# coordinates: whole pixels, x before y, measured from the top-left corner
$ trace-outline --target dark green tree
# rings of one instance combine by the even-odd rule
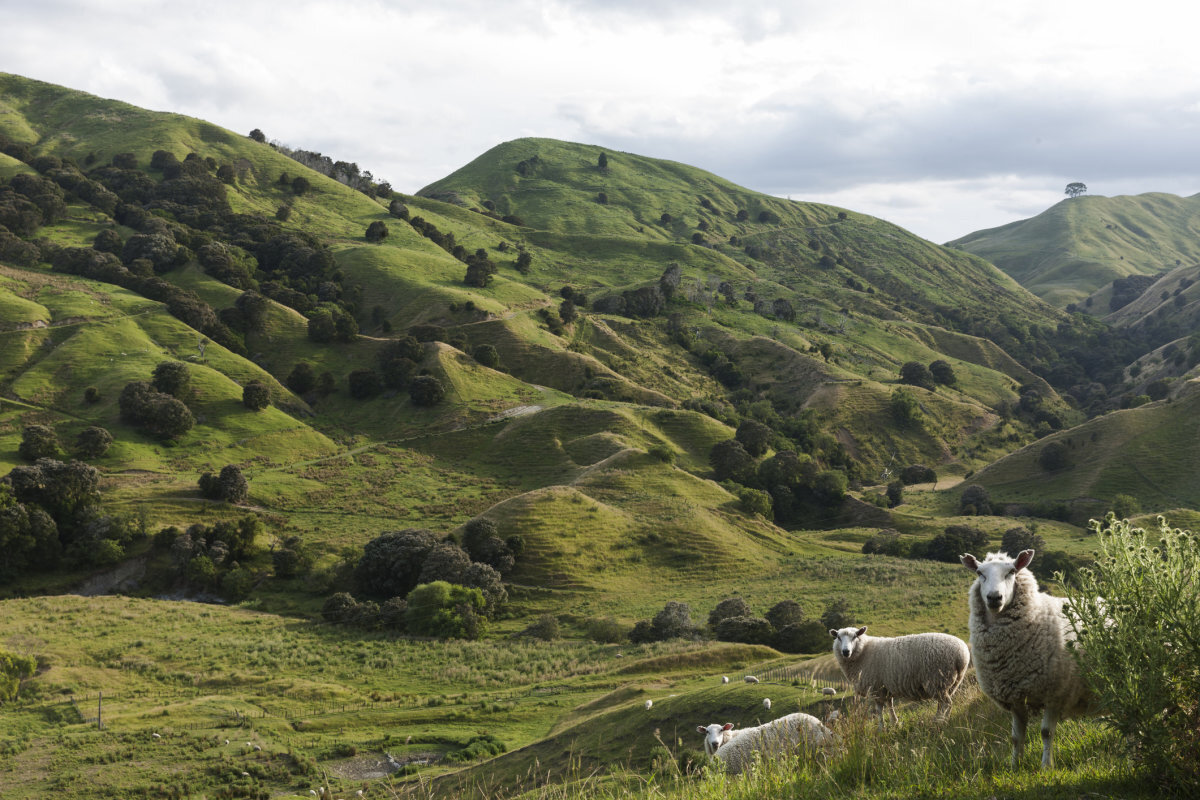
[[[420,375],[411,380],[409,387],[410,397],[414,405],[426,407],[438,404],[445,398],[446,392],[444,384],[433,375]]]
[[[311,363],[301,360],[295,365],[285,380],[286,386],[298,395],[304,395],[312,391],[316,385],[316,375]]]
[[[664,641],[676,638],[694,638],[698,632],[690,617],[690,608],[688,604],[669,600],[665,605],[663,609],[656,614],[650,623],[651,631],[655,641]]]
[[[407,595],[416,586],[425,558],[439,541],[439,537],[431,531],[422,529],[405,529],[398,531],[385,532],[367,543],[354,571],[354,580],[358,591],[368,596],[383,598]]]
[[[101,457],[107,452],[113,441],[113,437],[107,429],[97,426],[90,426],[79,433],[76,439],[75,450],[80,457],[86,459],[93,459]]]
[[[271,395],[269,387],[261,381],[254,380],[247,383],[243,388],[242,402],[245,407],[251,410],[260,411],[266,408],[270,405]]]
[[[376,220],[370,223],[366,230],[365,235],[366,240],[377,244],[387,238],[390,232],[387,226],[384,222]]]
[[[710,452],[709,463],[713,470],[716,481],[733,480],[742,484],[755,474],[755,463],[753,458],[739,441],[734,438],[716,443]]]
[[[1087,191],[1087,185],[1081,182],[1072,182],[1067,184],[1064,193],[1070,198],[1074,198],[1086,193]]]
[[[938,359],[930,363],[929,367],[929,371],[933,380],[942,385],[953,386],[956,384],[956,376],[952,366],[947,361]]]
[[[724,619],[732,617],[749,617],[753,616],[752,610],[743,598],[734,596],[721,600],[708,615],[707,621],[708,627],[713,628]]]
[[[965,487],[960,497],[959,513],[965,515],[990,515],[992,511],[989,492],[983,487],[977,484],[972,484]]]
[[[767,426],[753,419],[746,419],[738,426],[735,436],[736,440],[742,444],[748,454],[755,459],[767,453],[774,432]]]
[[[493,345],[484,343],[477,346],[473,349],[472,354],[475,360],[482,365],[493,369],[499,366],[500,360],[498,352]]]
[[[21,441],[18,447],[18,455],[23,459],[32,462],[42,458],[56,458],[59,454],[60,449],[58,440],[56,435],[50,427],[39,424],[33,424],[23,428]]]
[[[382,390],[382,384],[379,374],[372,368],[362,368],[350,372],[347,377],[348,390],[351,397],[362,400],[377,396]]]
[[[190,394],[191,382],[191,374],[186,364],[178,361],[166,361],[158,363],[153,372],[152,383],[154,389],[160,392],[182,400]]]
[[[902,365],[899,375],[902,383],[929,389],[934,388],[934,380],[928,368],[919,362],[915,361],[910,361]]]
[[[781,631],[789,625],[800,623],[805,619],[802,607],[798,602],[789,599],[778,602],[765,614],[766,618],[776,630]]]

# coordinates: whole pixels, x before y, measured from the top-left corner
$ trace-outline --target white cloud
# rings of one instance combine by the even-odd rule
[[[937,241],[1039,211],[1056,200],[1065,180],[1187,193],[1200,189],[1195,146],[1200,118],[1200,93],[1193,82],[1193,31],[1200,13],[1173,2],[1145,0],[1135,8],[1113,2],[928,0],[905,3],[678,0],[454,0],[421,6],[382,0],[302,0],[285,6],[262,1],[0,0],[7,36],[0,69],[153,108],[188,113],[244,133],[255,127],[282,141],[355,162],[404,191],[416,191],[502,141],[528,135],[564,138],[691,163],[759,191],[834,202],[891,219]]]

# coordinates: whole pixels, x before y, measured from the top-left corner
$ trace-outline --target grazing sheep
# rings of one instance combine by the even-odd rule
[[[755,684],[759,683],[759,680],[756,676],[749,675],[744,676],[744,681],[749,684]]]
[[[728,676],[722,676],[722,684],[728,684],[729,680]]]
[[[1052,740],[1059,719],[1094,712],[1090,695],[1081,679],[1069,648],[1076,636],[1062,610],[1067,601],[1039,592],[1036,579],[1027,568],[1036,552],[1031,549],[1020,552],[1015,559],[1004,553],[989,553],[981,564],[971,553],[960,556],[963,565],[978,576],[969,591],[969,619],[970,641],[980,689],[995,703],[1012,714],[1012,768],[1017,768],[1024,750],[1028,715],[1043,710],[1041,733],[1043,743],[1042,768],[1053,768]]]
[[[651,709],[653,705],[653,701],[651,699],[647,699],[644,704],[644,709],[648,711],[649,710]]]
[[[881,728],[884,724],[884,707],[888,709],[893,722],[898,723],[894,700],[938,700],[937,720],[943,721],[948,717],[953,695],[963,681],[970,663],[970,652],[966,643],[956,637],[941,633],[924,633],[891,638],[866,636],[867,627],[856,628],[850,627],[829,631],[834,640],[833,650],[838,664],[848,681],[853,684],[857,695],[873,699],[876,704]]]
[[[772,705],[772,701],[768,698],[764,698],[762,702],[763,706],[766,710],[770,710]]]
[[[738,774],[748,769],[753,762],[756,753],[762,753],[763,757],[778,755],[790,752],[802,746],[808,748],[824,745],[833,741],[833,733],[815,717],[802,713],[793,713],[759,726],[733,731],[733,723],[698,726],[696,731],[705,734],[705,753],[721,761],[729,774]]]

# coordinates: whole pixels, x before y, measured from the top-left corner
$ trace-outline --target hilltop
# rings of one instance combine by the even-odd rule
[[[1063,200],[1035,217],[975,232],[947,244],[988,260],[1042,299],[1060,308],[1073,304],[1101,317],[1110,309],[1083,302],[1116,279],[1131,276],[1156,276],[1181,266],[1195,266],[1200,260],[1200,195],[1185,197],[1163,193],[1150,193],[1133,196],[1106,197],[1085,195]]]

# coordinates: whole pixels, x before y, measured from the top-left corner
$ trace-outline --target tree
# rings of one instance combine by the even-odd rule
[[[311,363],[302,360],[295,365],[285,380],[286,386],[298,395],[304,395],[312,391],[316,385],[316,375]]]
[[[389,236],[390,231],[385,223],[377,220],[370,223],[366,230],[365,235],[366,240],[370,242],[377,243],[382,241]]]
[[[257,142],[262,143],[266,143],[266,138],[264,133],[260,129],[256,128],[249,133],[249,138]]]
[[[372,368],[364,368],[351,371],[347,377],[349,395],[356,399],[368,399],[377,395],[382,391],[382,385],[379,374]]]
[[[1016,526],[1005,531],[1001,540],[1001,550],[1014,558],[1023,550],[1032,549],[1039,553],[1043,553],[1047,547],[1043,537],[1022,526]]]
[[[481,635],[483,627],[480,615],[487,605],[481,590],[439,581],[415,587],[407,597],[408,607],[405,613],[406,627],[409,632],[416,635],[435,636],[441,638],[457,638],[476,639]]]
[[[266,408],[270,405],[270,389],[266,384],[260,381],[255,380],[247,383],[243,388],[242,402],[245,407],[251,410],[260,411]]]
[[[656,614],[650,623],[651,631],[655,641],[664,641],[675,638],[693,638],[697,632],[690,618],[690,609],[689,604],[670,601],[665,604],[663,609]]]
[[[186,364],[178,361],[165,361],[159,363],[154,370],[152,380],[153,387],[159,392],[181,399],[186,396],[190,388],[191,375]]]
[[[291,180],[291,189],[295,195],[303,195],[311,188],[311,184],[309,180],[301,175]]]
[[[752,610],[743,598],[734,596],[721,600],[708,615],[707,623],[710,628],[714,628],[721,620],[731,617],[744,617],[753,616]]]
[[[1070,466],[1069,452],[1067,446],[1058,440],[1046,444],[1039,452],[1037,459],[1040,466],[1048,472],[1056,471]]]
[[[92,459],[102,457],[114,441],[111,433],[103,427],[92,426],[85,429],[78,434],[75,445],[76,452],[81,458]]]
[[[733,480],[743,484],[755,471],[755,463],[753,458],[739,441],[735,439],[729,439],[716,443],[710,452],[709,463],[713,470],[715,481]]]
[[[832,629],[836,630],[854,624],[854,619],[851,613],[849,602],[845,597],[839,597],[832,601],[820,618],[820,622],[828,637],[828,630]]]
[[[739,425],[735,434],[736,440],[742,444],[748,454],[755,459],[766,453],[774,432],[767,426],[753,419],[746,419]]]
[[[414,405],[428,407],[440,403],[446,395],[446,389],[442,382],[432,375],[420,375],[412,380],[409,387],[410,397]]]
[[[241,471],[236,465],[225,465],[216,476],[208,472],[203,473],[200,477],[198,482],[201,493],[205,498],[237,504],[244,503],[248,498],[248,483]]]
[[[430,583],[434,581],[444,581],[455,584],[463,584],[466,573],[472,562],[467,553],[456,544],[448,542],[439,542],[433,546],[424,559],[417,583]]]
[[[903,481],[896,480],[891,482],[887,485],[886,494],[888,500],[889,506],[893,508],[903,503],[903,495],[904,485]]]
[[[912,392],[903,388],[897,388],[892,394],[890,400],[890,409],[894,420],[902,427],[909,427],[913,428],[920,427],[923,417],[918,399]]]
[[[736,642],[750,644],[769,644],[775,636],[774,627],[765,619],[746,615],[729,617],[721,620],[713,629],[714,635],[719,641]]]
[[[43,458],[56,458],[59,454],[59,442],[53,430],[46,425],[34,424],[23,428],[21,441],[18,447],[18,455],[25,460],[33,462]]]
[[[598,158],[597,165],[600,170],[606,170],[608,166],[608,159],[605,153],[601,152]]]
[[[1073,182],[1066,185],[1064,192],[1069,198],[1074,198],[1087,192],[1087,185],[1081,182]]]
[[[907,384],[929,389],[934,388],[934,379],[927,367],[919,362],[915,361],[910,361],[902,365],[899,373],[901,382]]]
[[[75,460],[65,463],[51,458],[43,458],[31,465],[14,467],[6,477],[11,484],[13,497],[20,503],[39,506],[49,514],[60,527],[69,526],[94,514],[95,507],[99,501],[99,471],[94,467]]]
[[[991,515],[990,495],[984,487],[976,484],[966,486],[960,498],[960,514],[967,515]]]
[[[947,361],[938,359],[930,363],[929,370],[932,379],[938,383],[943,385],[952,386],[956,384],[956,377],[952,367]]]
[[[354,571],[354,579],[357,590],[369,596],[384,598],[407,595],[417,584],[424,560],[440,538],[430,530],[409,528],[402,530],[385,532],[367,543]]]
[[[789,625],[796,624],[804,621],[804,613],[802,607],[798,602],[788,599],[777,603],[765,614],[766,618],[776,630],[781,631]]]
[[[482,365],[494,369],[499,366],[500,361],[498,352],[493,345],[484,343],[477,346],[473,349],[472,354],[475,360]]]

